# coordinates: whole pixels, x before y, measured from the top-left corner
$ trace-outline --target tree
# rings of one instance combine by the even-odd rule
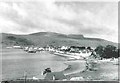
[[[104,50],[106,48],[100,45],[95,49],[95,51],[99,58],[100,57],[104,57]]]
[[[87,47],[88,50],[92,50],[92,48],[91,47]]]
[[[118,56],[117,48],[115,46],[111,45],[107,45],[104,50],[104,54],[105,54],[104,58],[110,58],[114,57],[117,58]]]
[[[118,53],[118,57],[120,57],[120,51],[119,47],[117,51]]]
[[[118,50],[115,46],[111,45],[106,45],[108,46],[104,47],[100,45],[101,46],[99,46],[95,49],[96,55],[97,53],[99,57],[104,58],[113,58],[111,57],[118,58],[119,56],[118,57],[119,53],[119,48]]]

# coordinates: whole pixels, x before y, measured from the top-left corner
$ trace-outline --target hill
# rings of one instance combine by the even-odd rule
[[[62,45],[69,46],[75,45],[76,46],[88,46],[95,47],[99,45],[101,45],[105,46],[109,44],[110,45],[118,46],[117,45],[117,43],[116,43],[102,39],[96,38],[89,38],[82,36],[84,35],[78,34],[71,34],[67,35],[58,33],[50,32],[38,32],[40,33],[36,33],[25,35],[17,35],[13,34],[1,33],[2,37],[2,39],[1,44],[4,45],[28,45],[43,46],[49,45],[62,46]]]

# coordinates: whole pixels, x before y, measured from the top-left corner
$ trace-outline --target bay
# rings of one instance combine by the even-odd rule
[[[63,57],[58,56],[51,54],[47,52],[30,53],[28,53],[24,51],[21,49],[2,49],[2,80],[12,80],[16,79],[23,78],[24,74],[26,73],[28,78],[32,78],[33,76],[36,77],[43,79],[44,77],[45,76],[40,74],[45,70],[43,69],[50,67],[52,71],[61,71],[65,69],[66,67],[67,69],[67,65],[63,64],[66,62],[66,59]]]

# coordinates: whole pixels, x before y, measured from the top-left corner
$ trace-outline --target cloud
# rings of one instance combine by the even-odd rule
[[[118,13],[117,9],[118,7],[117,2],[59,2],[61,1],[58,2],[53,0],[51,1],[46,1],[48,2],[43,1],[39,1],[35,2],[36,1],[26,2],[1,2],[0,5],[0,27],[2,27],[2,32],[6,32],[13,33],[21,34],[37,32],[44,31],[48,31],[61,33],[68,34],[84,34],[85,36],[96,37],[104,38],[115,42],[119,39],[116,36],[118,35],[117,30],[118,32],[118,24],[117,22],[118,16],[117,12]]]

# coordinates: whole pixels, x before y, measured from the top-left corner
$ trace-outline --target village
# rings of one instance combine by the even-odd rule
[[[48,45],[44,47],[29,46],[24,46],[26,47],[20,46],[19,46],[5,47],[7,48],[22,49],[26,52],[29,53],[34,53],[38,52],[47,51],[53,54],[63,56],[67,56],[72,58],[81,59],[79,58],[83,59],[82,58],[90,56],[92,52],[93,53],[94,52],[95,54],[94,49],[96,48],[86,47],[80,46],[82,47],[78,46],[56,46]]]
[[[90,57],[91,55],[95,56],[93,57],[96,58],[100,60],[104,59],[106,59],[99,56],[101,54],[99,54],[95,51],[100,49],[98,49],[99,47],[98,45],[98,48],[87,46],[89,47],[81,46],[59,46],[47,45],[43,47],[39,47],[35,46],[31,45],[33,46],[23,46],[15,45],[17,46],[5,47],[8,49],[12,49],[10,48],[15,49],[21,49],[26,52],[29,53],[38,53],[44,51],[46,51],[52,54],[61,56],[65,57],[69,57],[71,59],[84,59]],[[117,58],[119,54],[114,57],[111,57],[111,59]],[[118,50],[120,49],[117,50],[116,48],[116,52],[120,51]]]

